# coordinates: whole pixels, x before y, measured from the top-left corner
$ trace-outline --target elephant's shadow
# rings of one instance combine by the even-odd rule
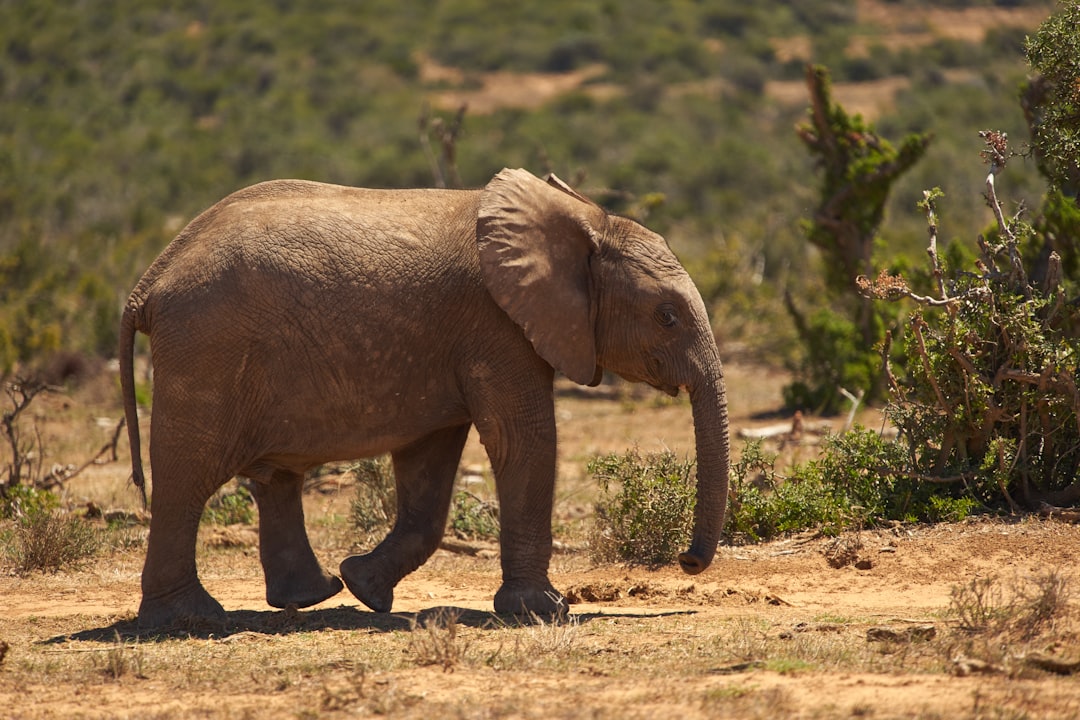
[[[414,613],[375,613],[344,605],[334,608],[299,611],[292,609],[269,611],[240,610],[227,612],[223,623],[201,622],[179,623],[169,627],[149,630],[140,627],[136,618],[119,620],[101,627],[91,628],[71,634],[60,635],[41,641],[42,645],[57,644],[73,641],[96,642],[157,642],[173,639],[214,639],[224,641],[242,635],[279,636],[323,630],[364,630],[375,633],[413,630],[434,623],[442,625],[452,622],[468,627],[491,630],[526,626],[550,622],[560,622],[558,618],[525,617],[450,606],[437,606]],[[573,613],[570,617],[579,625],[603,618],[612,618],[613,614],[599,613]],[[660,613],[618,613],[618,617],[650,618],[669,614],[686,614],[692,610]]]

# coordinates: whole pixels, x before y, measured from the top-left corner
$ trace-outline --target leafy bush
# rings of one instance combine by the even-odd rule
[[[1080,394],[1076,382],[1080,368],[1080,342],[1072,331],[1080,325],[1080,309],[1065,298],[1060,257],[1051,252],[1041,283],[1032,283],[1022,261],[1021,245],[1032,240],[1033,227],[1003,216],[992,180],[1008,158],[1006,139],[1002,133],[984,132],[986,158],[992,163],[987,185],[989,202],[998,220],[997,235],[980,240],[980,255],[974,271],[957,271],[947,277],[936,255],[936,203],[941,191],[928,191],[923,205],[932,229],[928,255],[938,286],[931,296],[916,295],[902,277],[881,273],[876,280],[859,281],[866,295],[885,300],[913,299],[918,305],[907,324],[909,332],[902,342],[907,376],[895,377],[886,363],[892,398],[885,409],[908,448],[904,461],[894,469],[900,474],[964,487],[968,496],[986,505],[1036,508],[1040,502],[1071,503],[1080,495],[1077,472],[1080,467]]]
[[[396,519],[397,506],[396,483],[391,460],[388,455],[360,460],[349,468],[357,479],[356,494],[352,503],[352,523],[356,528],[369,537],[388,532]]]
[[[596,506],[595,525],[591,541],[591,553],[599,561],[622,560],[654,566],[672,562],[690,541],[696,495],[693,461],[679,459],[671,451],[642,455],[635,449],[620,455],[614,454],[594,459],[587,465],[587,471],[600,482],[601,497]]]
[[[803,356],[796,369],[796,380],[783,388],[783,396],[786,407],[829,413],[840,411],[845,401],[840,389],[865,392],[876,385],[880,360],[877,354],[864,343],[861,332],[849,318],[828,308],[819,308],[806,320],[795,314],[796,329],[802,342]]]
[[[807,529],[817,529],[828,535],[885,521],[957,521],[969,516],[980,504],[951,487],[935,486],[905,474],[907,448],[904,443],[888,439],[873,431],[857,427],[851,431],[826,437],[819,458],[795,465],[782,474],[776,467],[777,455],[764,451],[761,440],[751,440],[744,445],[739,459],[732,464],[729,514],[725,534],[733,540],[763,541],[786,533]]]
[[[477,539],[498,540],[500,533],[499,510],[496,504],[481,499],[471,493],[464,491],[459,491],[454,496],[450,514],[449,526],[457,537],[467,540]]]
[[[1042,170],[1058,187],[1074,197],[1080,195],[1080,115],[1076,112],[1080,104],[1080,46],[1080,2],[1071,0],[1061,3],[1059,10],[1043,23],[1035,34],[1027,38],[1025,50],[1032,69],[1040,73],[1027,84],[1024,94],[1025,109],[1030,118],[1035,154]]]
[[[763,541],[790,532],[816,527],[829,534],[834,534],[844,527],[851,502],[831,481],[820,462],[808,462],[795,466],[786,477],[776,470],[776,455],[764,451],[760,439],[745,443],[740,457],[732,466],[726,533],[733,541]],[[831,453],[839,460],[840,455],[827,446],[822,454],[828,457]]]
[[[243,524],[248,525],[253,524],[255,520],[254,500],[247,488],[237,483],[235,489],[217,493],[210,501],[204,510],[201,521],[208,524],[223,525]]]
[[[33,486],[20,484],[5,487],[0,494],[0,519],[11,518],[17,519],[23,517],[41,513],[49,513],[59,508],[59,498],[51,491],[39,489]]]

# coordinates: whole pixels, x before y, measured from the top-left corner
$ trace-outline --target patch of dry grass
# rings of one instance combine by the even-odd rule
[[[461,611],[455,608],[440,608],[426,616],[417,616],[410,621],[409,649],[418,665],[434,665],[442,668],[444,672],[448,672],[467,660],[471,642],[469,638],[459,637],[458,630]]]
[[[97,552],[101,545],[101,536],[95,528],[80,517],[65,512],[44,510],[29,514],[14,521],[4,540],[4,553],[16,573],[27,574],[35,571],[56,572],[64,568],[77,567]]]
[[[959,674],[985,673],[1026,674],[1034,669],[1070,673],[1080,671],[1080,658],[1054,657],[1054,653],[1046,654],[1041,650],[1048,646],[1053,650],[1062,640],[1057,631],[1059,623],[1070,615],[1071,588],[1066,578],[1059,569],[1049,569],[1026,578],[1015,578],[1010,582],[1004,582],[996,576],[978,577],[953,589],[948,615],[956,619],[957,631],[946,648],[954,669]]]

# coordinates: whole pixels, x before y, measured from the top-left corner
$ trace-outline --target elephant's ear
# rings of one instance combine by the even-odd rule
[[[578,384],[592,384],[597,371],[595,333],[596,301],[590,261],[599,248],[599,239],[606,216],[603,211],[564,186],[550,185],[523,170],[503,169],[484,189],[478,214],[477,237],[482,275],[489,291],[499,306],[520,326],[540,357]]]
[[[598,209],[600,207],[590,199],[579,193],[560,178],[553,173],[549,173],[544,177],[544,181],[549,185],[584,203]]]

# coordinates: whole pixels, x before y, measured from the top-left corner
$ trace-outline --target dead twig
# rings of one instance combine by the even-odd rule
[[[9,487],[28,481],[33,482],[40,473],[41,460],[40,443],[40,434],[36,433],[37,443],[37,467],[35,471],[35,442],[23,443],[18,424],[19,417],[31,404],[38,395],[53,390],[51,386],[39,381],[19,378],[5,385],[5,391],[13,408],[0,416],[0,426],[11,452],[11,460],[5,468],[5,480],[0,486]]]
[[[103,445],[97,453],[78,467],[64,466],[55,469],[36,484],[39,488],[48,490],[62,485],[71,480],[92,465],[100,465],[117,461],[118,457],[117,445],[126,422],[126,418],[121,418],[114,430],[111,439]],[[107,460],[101,460],[106,454],[110,456]]]
[[[846,432],[850,430],[852,426],[859,407],[865,394],[865,390],[862,388],[859,389],[857,394],[853,394],[845,388],[841,387],[837,389],[851,404],[851,408],[844,424],[842,432]]]
[[[418,121],[420,143],[429,164],[436,187],[441,188],[453,187],[458,188],[463,186],[457,167],[457,146],[468,104],[462,104],[449,123],[438,117],[432,118],[430,106],[425,104]],[[432,147],[431,140],[432,134],[438,142],[441,152],[441,159],[437,156]],[[449,186],[447,176],[449,174]]]

